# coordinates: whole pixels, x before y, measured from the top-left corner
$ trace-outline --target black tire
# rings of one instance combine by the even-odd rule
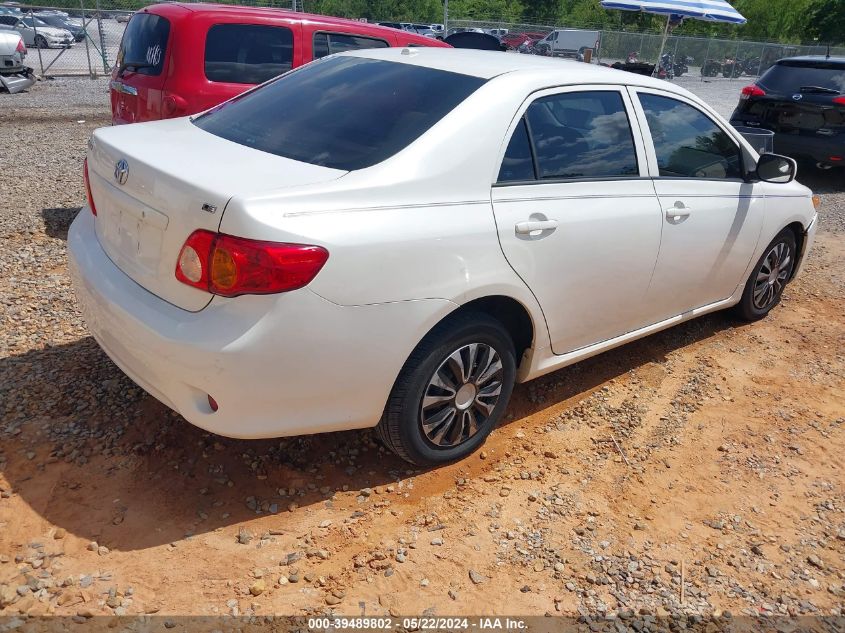
[[[739,303],[736,307],[736,311],[741,318],[748,321],[756,321],[765,317],[780,301],[784,288],[791,278],[797,259],[797,248],[795,235],[793,231],[787,228],[777,235],[771,243],[767,246],[760,259],[752,270]],[[774,281],[766,281],[762,276],[769,273],[773,262],[772,257],[779,247],[787,249],[788,263],[781,262],[780,273],[776,275]],[[762,296],[760,292],[764,285],[769,285]]]
[[[448,319],[434,328],[419,344],[405,363],[395,383],[377,428],[379,436],[388,448],[407,461],[420,466],[434,466],[447,463],[463,458],[477,449],[500,421],[508,404],[515,383],[516,365],[514,345],[509,334],[500,322],[483,313],[464,313]],[[482,350],[495,350],[502,367],[495,375],[501,386],[500,391],[490,414],[480,422],[474,417],[478,425],[477,431],[469,436],[462,417],[459,425],[460,431],[454,437],[466,437],[449,446],[435,445],[423,429],[423,397],[432,390],[431,382],[450,356],[472,344],[480,344]],[[452,408],[457,416],[480,414],[474,405],[479,396],[472,396],[469,405],[460,410],[457,405],[459,391],[453,396],[439,396],[452,398],[449,403],[443,403],[444,408]]]
[[[49,48],[49,45],[45,37],[41,35],[37,35],[34,41],[36,48],[45,49]]]

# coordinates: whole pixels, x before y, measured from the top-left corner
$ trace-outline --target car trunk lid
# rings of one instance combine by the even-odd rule
[[[93,135],[88,154],[89,179],[97,215],[96,228],[99,241],[107,255],[121,270],[142,287],[172,304],[190,311],[200,311],[211,299],[211,294],[179,282],[174,275],[181,248],[190,234],[198,228],[217,232],[227,201],[236,195],[334,180],[347,172],[283,158],[228,141],[199,129],[186,118],[149,123],[99,129]]]

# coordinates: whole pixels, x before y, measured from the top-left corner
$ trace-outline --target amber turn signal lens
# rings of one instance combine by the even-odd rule
[[[821,197],[817,194],[813,194],[812,198],[812,202],[815,209],[817,211],[820,209],[821,205]]]
[[[213,250],[211,272],[211,281],[214,286],[223,290],[228,290],[234,287],[237,280],[237,267],[231,253],[224,248],[217,247]]]

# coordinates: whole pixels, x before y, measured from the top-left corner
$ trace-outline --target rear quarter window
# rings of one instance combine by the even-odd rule
[[[315,60],[333,54],[354,50],[374,48],[386,48],[390,46],[387,41],[380,39],[371,37],[349,34],[318,32],[313,36],[313,56]]]
[[[131,19],[126,27],[116,61],[118,66],[138,64],[137,74],[156,76],[161,74],[169,39],[171,26],[169,20],[161,16],[149,13],[136,13]]]
[[[216,24],[209,29],[206,40],[204,69],[207,79],[216,82],[247,84],[259,84],[290,70],[292,66],[293,52],[293,33],[288,27],[245,24]]]

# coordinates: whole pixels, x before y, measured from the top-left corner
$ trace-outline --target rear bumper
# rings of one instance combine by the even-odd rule
[[[20,92],[27,89],[35,84],[36,80],[30,69],[26,69],[25,71],[13,74],[0,74],[0,87],[12,94]]]
[[[834,156],[845,158],[845,138],[841,135],[830,137],[779,133],[775,132],[774,141],[774,152],[799,159],[806,159],[825,164],[845,166],[845,160],[834,161],[830,158]],[[757,122],[747,122],[741,118],[731,117],[731,125],[760,127],[767,130]]]
[[[338,306],[305,289],[279,295],[215,298],[206,309],[195,313],[181,310],[141,288],[112,263],[100,246],[95,233],[95,219],[86,206],[73,222],[68,237],[71,271],[80,308],[88,328],[105,352],[133,381],[196,426],[221,435],[243,438],[274,437],[361,428],[376,425],[400,367],[425,332],[456,306],[448,301],[435,299],[363,306]],[[213,413],[208,402],[210,394],[220,407]]]

